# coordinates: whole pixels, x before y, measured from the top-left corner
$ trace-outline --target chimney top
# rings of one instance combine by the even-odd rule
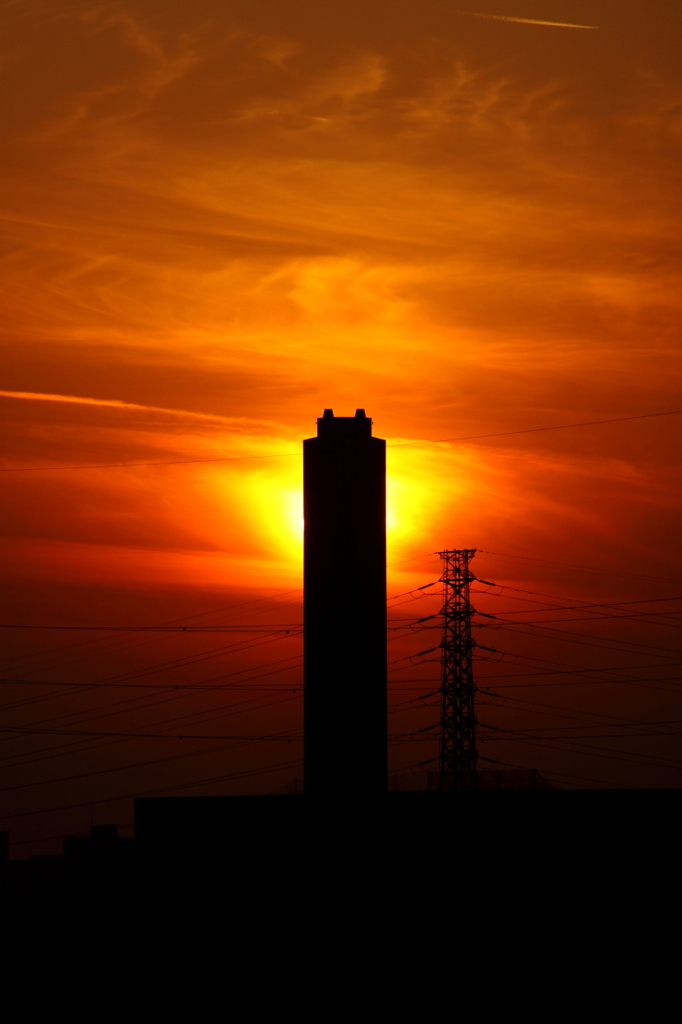
[[[354,417],[335,417],[332,409],[325,409],[322,417],[317,419],[318,436],[328,437],[353,436],[371,436],[372,420],[367,417],[364,409],[357,409]]]

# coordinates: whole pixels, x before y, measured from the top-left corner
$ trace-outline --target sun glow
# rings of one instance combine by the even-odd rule
[[[399,448],[399,441],[394,450],[389,447],[388,456],[389,467],[387,481],[387,540],[389,552],[400,553],[445,543],[442,534],[446,509],[452,510],[470,487],[468,465],[447,450],[434,451],[427,448]],[[446,465],[449,472],[444,473]]]
[[[278,465],[262,463],[256,468],[247,465],[216,471],[212,484],[216,506],[211,516],[210,537],[227,553],[245,550],[250,556],[277,567],[277,572],[291,578],[300,578],[303,552],[303,501],[300,460],[292,459]],[[389,467],[387,478],[387,541],[389,560],[445,545],[450,542],[443,531],[443,519],[472,487],[471,457],[441,449],[388,447]],[[435,487],[436,469],[441,478]],[[225,530],[225,516],[231,526]],[[447,463],[447,474],[443,477],[443,469]]]
[[[266,469],[239,474],[239,499],[243,504],[245,513],[251,520],[255,544],[264,550],[265,555],[280,563],[294,574],[300,575],[302,560],[303,536],[303,498],[300,480],[300,468],[296,466]]]

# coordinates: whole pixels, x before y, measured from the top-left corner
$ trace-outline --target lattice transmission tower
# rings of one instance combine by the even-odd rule
[[[438,552],[445,566],[441,578],[444,590],[442,656],[442,697],[439,789],[448,793],[477,790],[476,751],[475,684],[473,673],[472,655],[475,644],[472,638],[471,622],[474,611],[470,599],[470,584],[475,578],[468,565],[476,552],[474,548]]]

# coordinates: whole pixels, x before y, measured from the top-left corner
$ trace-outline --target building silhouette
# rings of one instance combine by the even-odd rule
[[[374,796],[387,792],[386,548],[385,441],[372,436],[372,422],[360,408],[353,417],[336,417],[330,408],[317,421],[318,436],[304,440],[304,733],[305,791],[307,796],[330,796],[348,794]]]

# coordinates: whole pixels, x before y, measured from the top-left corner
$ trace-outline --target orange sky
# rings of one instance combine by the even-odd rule
[[[141,624],[221,607],[226,593],[256,597],[297,587],[300,577],[300,460],[294,455],[326,406],[345,416],[363,405],[389,445],[677,409],[679,398],[679,183],[682,10],[673,0],[508,0],[464,5],[472,13],[599,26],[591,31],[471,17],[442,2],[267,0],[132,0],[128,3],[26,0],[1,3],[5,157],[0,175],[0,211],[3,217],[1,406],[4,468],[287,455],[221,464],[4,474],[0,519],[6,588],[3,621],[83,623],[134,617]],[[680,578],[679,416],[460,444],[397,448],[390,452],[390,560],[396,562],[457,545],[652,577]],[[639,584],[612,577],[491,561],[478,570],[513,585],[597,600],[637,597]],[[408,565],[393,570],[395,594],[432,577]]]

